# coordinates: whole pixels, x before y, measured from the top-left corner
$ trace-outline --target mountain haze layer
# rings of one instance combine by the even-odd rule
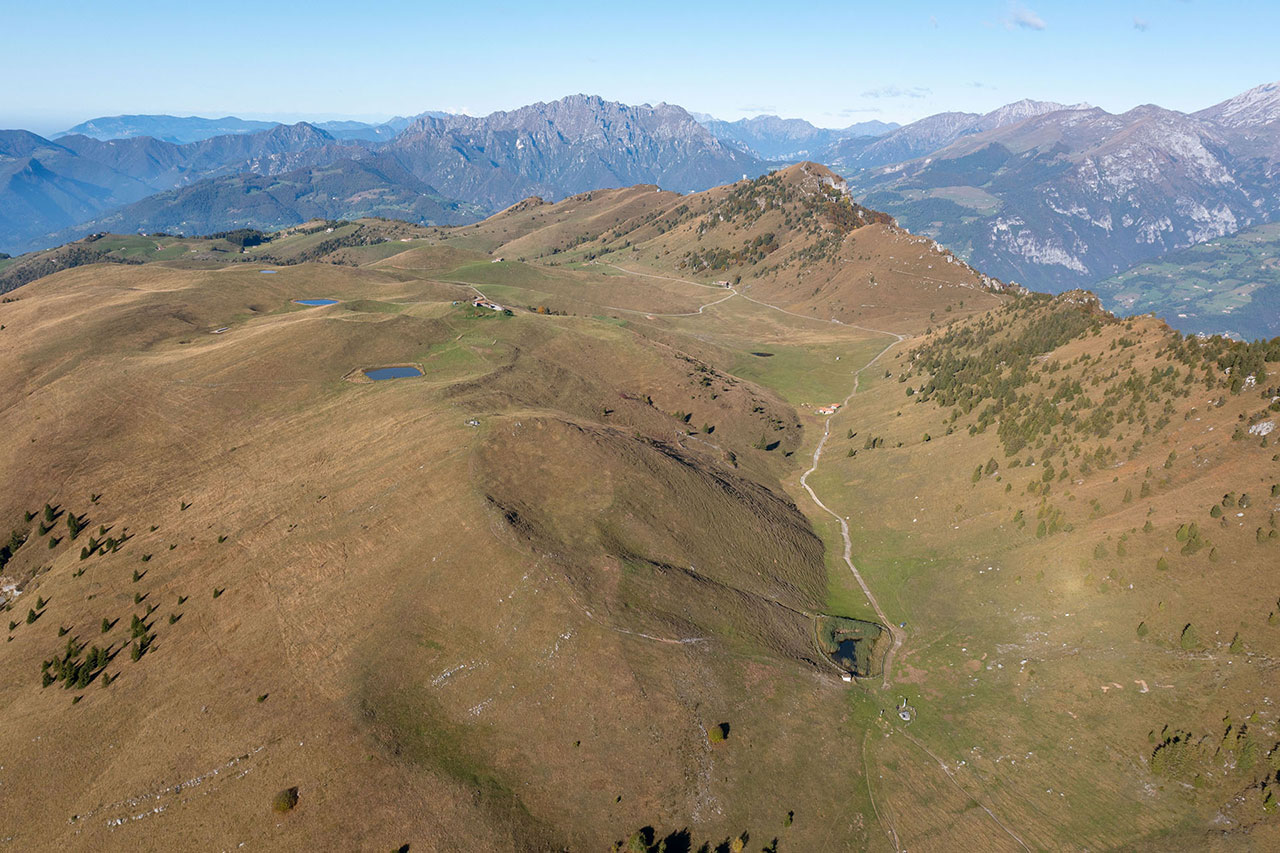
[[[699,121],[718,138],[764,159],[787,161],[810,159],[820,159],[822,153],[840,140],[848,138],[872,138],[882,136],[898,128],[897,124],[878,121],[859,122],[842,129],[819,128],[801,119],[785,119],[775,116],[766,115],[730,122],[710,118]]]

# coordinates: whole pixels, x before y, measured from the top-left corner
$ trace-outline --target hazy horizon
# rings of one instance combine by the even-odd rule
[[[353,19],[337,33],[330,20],[350,10],[328,0],[303,7],[224,4],[219,13],[252,24],[233,36],[208,24],[206,8],[177,8],[146,0],[122,12],[76,1],[54,8],[14,7],[6,16],[14,32],[57,32],[55,63],[43,38],[12,43],[0,59],[0,74],[18,82],[0,111],[0,126],[54,134],[90,118],[128,114],[162,114],[292,121],[375,120],[433,110],[482,115],[583,91],[630,104],[667,102],[729,121],[767,113],[833,128],[873,119],[904,124],[943,111],[985,112],[1021,98],[1096,105],[1116,114],[1148,102],[1190,113],[1277,78],[1268,37],[1280,23],[1280,7],[1248,2],[1202,4],[1133,0],[1128,3],[983,0],[948,6],[911,0],[890,7],[822,1],[780,16],[772,5],[715,1],[693,7],[661,1],[642,15],[580,2],[552,3],[535,10],[393,2],[374,20]]]

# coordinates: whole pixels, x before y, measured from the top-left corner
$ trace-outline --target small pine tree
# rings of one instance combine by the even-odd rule
[[[1238,654],[1243,651],[1243,644],[1238,632],[1236,632],[1229,646],[1229,651]]]
[[[1169,564],[1166,557],[1162,556],[1157,559],[1156,565],[1156,569],[1159,571],[1167,571],[1169,567]]]

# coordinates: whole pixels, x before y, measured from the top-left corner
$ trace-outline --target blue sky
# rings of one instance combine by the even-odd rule
[[[160,2],[128,0],[124,3],[0,0],[5,39],[0,55],[0,125],[52,133],[88,117],[126,113],[165,113],[288,119],[350,117],[370,119],[437,109],[482,114],[581,91],[631,103],[665,101],[730,119],[767,112],[834,127],[871,119],[904,122],[943,110],[984,111],[1024,97],[1072,103],[1084,101],[1118,112],[1146,102],[1193,111],[1280,76],[1274,37],[1280,30],[1280,3],[1236,0],[1025,0],[845,0],[841,2],[576,2],[329,2]]]

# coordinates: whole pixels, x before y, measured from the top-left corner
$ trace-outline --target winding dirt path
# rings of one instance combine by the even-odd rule
[[[701,315],[705,309],[724,302],[738,294],[737,290],[732,290],[726,296],[708,303],[701,305],[697,311],[681,313],[662,313],[605,305],[597,305],[600,309],[641,315],[647,317],[689,317]],[[434,281],[461,286],[469,288],[484,299],[491,299],[474,284],[455,280],[441,279],[431,279]],[[655,278],[668,278],[663,276],[656,276],[643,273],[631,273],[635,275],[644,275]],[[702,287],[710,287],[694,282],[682,282]],[[682,281],[679,279],[669,279],[675,281]]]
[[[832,415],[825,418],[823,435],[815,449],[810,468],[802,474],[799,483],[818,507],[837,520],[840,526],[843,545],[842,557],[891,639],[891,646],[885,656],[883,674],[883,687],[889,687],[892,660],[903,644],[905,631],[894,627],[852,559],[852,544],[848,521],[822,502],[807,479],[816,471],[830,435]],[[834,318],[828,321],[800,314],[754,298],[736,288],[731,288],[731,293],[757,305],[802,319],[818,322],[830,322],[838,325],[893,337],[892,341],[854,373],[854,383],[849,395],[841,402],[840,410],[844,409],[858,392],[862,373],[873,366],[890,350],[909,337],[889,331],[845,323]],[[606,265],[627,274],[668,280],[705,287],[711,286],[682,279],[630,270],[611,264]],[[722,299],[710,304],[718,304]]]
[[[816,505],[838,521],[843,541],[843,559],[884,627],[889,632],[892,642],[884,660],[883,675],[883,686],[887,688],[890,684],[890,672],[892,659],[903,643],[903,632],[895,629],[860,572],[851,558],[852,545],[848,521],[827,506],[808,483],[808,477],[817,470],[822,453],[829,438],[833,414],[826,417],[824,424],[824,433],[813,454],[811,467],[801,475],[800,484]],[[894,340],[882,349],[869,361],[855,372],[851,393],[841,403],[841,409],[845,408],[858,392],[861,374],[873,365],[891,349],[904,340],[906,336],[881,330],[870,330],[893,336]]]

